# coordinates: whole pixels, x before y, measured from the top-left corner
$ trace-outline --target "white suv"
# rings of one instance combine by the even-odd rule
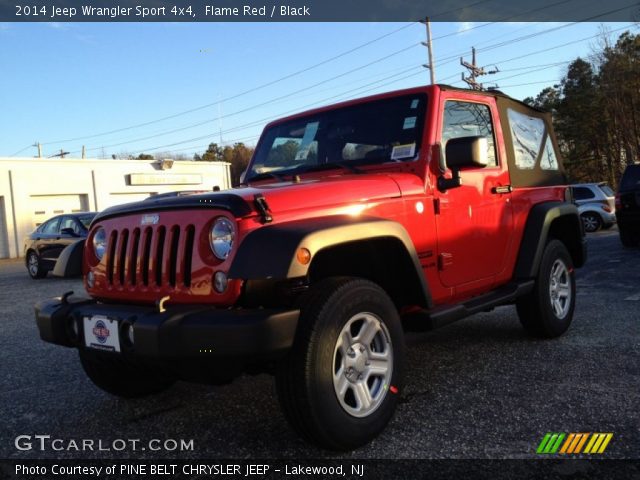
[[[572,185],[574,202],[578,205],[579,212],[586,232],[596,232],[602,228],[606,229],[612,226],[616,223],[615,208],[615,194],[611,188],[605,183],[586,183]]]

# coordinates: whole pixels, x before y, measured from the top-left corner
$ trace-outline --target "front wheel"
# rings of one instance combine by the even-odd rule
[[[176,381],[172,377],[165,376],[146,366],[129,361],[115,354],[80,349],[79,354],[82,367],[89,378],[96,386],[110,394],[124,398],[138,398],[161,392],[167,389]]]
[[[383,289],[368,280],[349,278],[332,278],[321,281],[313,287],[303,301],[298,330],[292,350],[280,366],[276,376],[276,384],[279,398],[287,420],[303,438],[322,447],[334,450],[350,450],[368,443],[384,429],[392,417],[398,402],[398,393],[402,386],[402,375],[404,367],[404,340],[400,320],[395,306]]]
[[[552,338],[562,335],[570,326],[574,312],[576,292],[575,277],[572,259],[564,244],[558,240],[553,239],[547,244],[544,251],[533,291],[517,300],[516,305],[520,321],[527,332],[537,337]]]

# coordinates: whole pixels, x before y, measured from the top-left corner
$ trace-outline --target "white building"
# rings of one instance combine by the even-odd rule
[[[230,164],[222,162],[119,160],[18,158],[0,158],[0,258],[13,258],[23,255],[23,240],[38,225],[47,219],[58,214],[83,211],[99,211],[117,204],[141,200],[155,194],[180,190],[212,190],[215,186],[223,190],[231,187]]]

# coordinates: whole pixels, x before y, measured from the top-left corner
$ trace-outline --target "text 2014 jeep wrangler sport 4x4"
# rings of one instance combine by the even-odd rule
[[[274,372],[281,406],[293,428],[306,439],[329,449],[353,449],[373,439],[391,419],[402,391],[405,362],[404,328],[431,329],[499,305],[514,304],[521,322],[528,333],[553,338],[565,332],[571,323],[576,299],[574,269],[585,264],[586,252],[580,217],[568,191],[549,116],[497,92],[474,92],[443,86],[432,86],[394,92],[330,106],[276,121],[265,127],[240,189],[150,200],[108,208],[94,219],[82,255],[82,272],[89,299],[65,296],[37,304],[36,317],[42,340],[77,349],[86,374],[99,387],[122,398],[147,395],[169,387],[177,379],[211,383],[224,383],[244,372]]]

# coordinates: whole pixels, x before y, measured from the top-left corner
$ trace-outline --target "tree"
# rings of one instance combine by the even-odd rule
[[[197,154],[194,155],[194,160],[199,161],[223,161],[223,149],[216,143],[210,143],[206,151],[201,156]]]
[[[136,159],[141,160],[154,160],[154,156],[150,154],[140,153],[136,158]]]

